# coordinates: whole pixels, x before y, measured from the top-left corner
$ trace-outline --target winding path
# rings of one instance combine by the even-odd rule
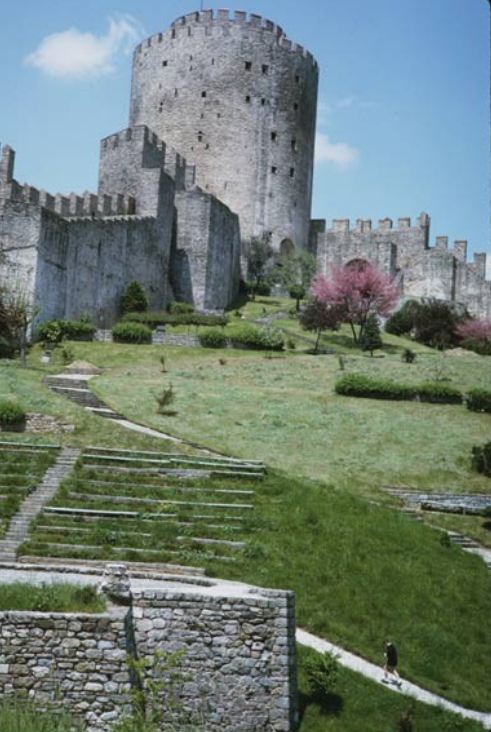
[[[378,666],[323,639],[313,635],[302,629],[297,629],[296,638],[298,643],[322,653],[327,652],[335,656],[341,665],[364,676],[376,682],[381,682],[383,675],[383,670]],[[491,730],[491,713],[479,712],[462,707],[420,687],[410,682],[403,680],[401,686],[390,683],[385,686],[390,690],[403,695],[411,697],[421,702],[442,708],[468,719],[474,720],[482,724],[485,729]]]

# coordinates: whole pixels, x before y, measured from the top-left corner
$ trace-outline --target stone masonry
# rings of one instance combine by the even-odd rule
[[[334,267],[343,266],[355,260],[369,261],[383,271],[395,277],[400,284],[402,296],[406,298],[434,297],[464,304],[472,315],[491,318],[491,282],[485,280],[486,264],[486,253],[475,253],[473,263],[467,263],[467,240],[455,241],[453,247],[449,249],[447,237],[438,236],[434,246],[430,246],[430,217],[423,212],[412,225],[411,218],[399,218],[396,227],[391,219],[379,220],[378,227],[372,228],[372,220],[357,220],[353,227],[348,219],[334,220],[330,229],[326,230],[326,221],[318,220],[312,222],[310,248],[316,254],[319,271],[328,276]]]
[[[128,711],[131,687],[135,680],[128,671],[127,656],[150,660],[147,673],[151,674],[159,654],[182,653],[179,667],[180,677],[174,689],[163,684],[162,705],[167,692],[176,696],[175,723],[185,718],[199,719],[210,732],[285,732],[295,729],[297,718],[297,694],[295,660],[295,627],[293,594],[287,592],[263,590],[242,585],[218,586],[214,580],[203,580],[193,585],[191,579],[158,584],[158,589],[142,589],[130,592],[124,566],[115,566],[105,573],[102,588],[111,601],[106,612],[100,615],[21,612],[0,612],[0,694],[25,693],[41,707],[55,703],[61,691],[64,707],[83,719],[89,732],[109,732],[114,722]]]

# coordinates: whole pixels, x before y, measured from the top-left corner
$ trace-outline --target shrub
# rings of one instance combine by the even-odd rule
[[[161,325],[172,325],[217,326],[224,326],[228,324],[228,317],[217,315],[192,312],[193,313],[181,313],[177,314],[164,311],[151,311],[141,313],[135,312],[131,312],[124,315],[122,319],[123,322],[141,322],[153,327]]]
[[[260,350],[268,350],[279,351],[283,350],[284,344],[284,340],[282,332],[277,329],[269,327],[257,327],[251,324],[246,324],[235,330],[230,334],[231,345]]]
[[[458,343],[457,328],[462,321],[468,317],[466,311],[461,306],[434,298],[428,298],[417,304],[413,315],[414,336],[417,341],[429,346],[442,350]]]
[[[463,398],[461,392],[455,387],[439,382],[427,382],[417,386],[417,394],[420,400],[425,402],[440,403],[462,403]]]
[[[491,319],[475,319],[469,318],[457,326],[456,330],[458,337],[462,339],[460,345],[465,348],[476,352],[482,355],[491,355]]]
[[[174,314],[183,314],[190,313],[194,312],[194,308],[192,304],[185,302],[175,301],[169,304],[168,309],[169,313]]]
[[[466,397],[466,405],[469,410],[479,412],[486,412],[491,413],[491,391],[487,391],[483,389],[474,389],[469,391]]]
[[[175,394],[171,383],[170,386],[162,390],[159,394],[155,395],[155,398],[157,402],[157,413],[163,415],[174,414],[170,412],[169,413],[168,408],[175,400]]]
[[[200,344],[204,347],[211,348],[222,348],[226,347],[228,341],[227,337],[223,331],[217,328],[210,328],[200,334],[199,337]]]
[[[144,324],[133,322],[121,322],[113,327],[112,332],[113,338],[115,342],[126,343],[134,343],[138,344],[147,343],[151,343],[152,337],[152,333],[150,328]]]
[[[373,357],[373,351],[383,348],[383,342],[381,337],[378,319],[376,315],[373,315],[368,318],[365,326],[359,338],[359,345],[363,351],[369,351],[371,356]]]
[[[335,392],[342,395],[394,400],[411,400],[418,399],[425,402],[438,403],[462,403],[462,395],[456,388],[440,383],[425,383],[415,386],[402,384],[381,379],[376,379],[359,374],[347,374],[337,381],[335,385]]]
[[[389,317],[385,324],[385,331],[388,333],[399,336],[409,334],[414,326],[414,315],[415,311],[418,306],[418,302],[414,300],[409,300],[403,304],[403,305],[399,310]]]
[[[402,360],[406,363],[410,364],[416,361],[416,354],[413,350],[409,348],[405,348],[402,355]]]
[[[132,312],[142,312],[148,310],[148,302],[147,297],[143,288],[139,282],[135,281],[129,283],[121,299],[121,309],[123,313]]]
[[[463,348],[472,351],[480,355],[487,356],[491,356],[491,341],[483,341],[478,339],[472,338],[467,338],[460,342],[460,346]]]
[[[37,330],[37,337],[44,343],[48,345],[55,345],[61,342],[65,338],[73,340],[81,340],[88,341],[92,340],[96,330],[95,326],[85,320],[72,321],[70,320],[49,320],[41,323]]]
[[[25,422],[26,416],[25,410],[16,402],[9,400],[2,400],[0,403],[0,425],[5,426],[19,425]]]
[[[472,449],[472,465],[475,470],[487,476],[491,477],[491,442],[488,442],[480,446],[474,446]]]
[[[310,690],[313,695],[319,698],[325,698],[334,692],[337,682],[339,674],[339,665],[337,659],[327,652],[322,654],[318,653],[312,653],[307,656],[305,663],[305,671]]]

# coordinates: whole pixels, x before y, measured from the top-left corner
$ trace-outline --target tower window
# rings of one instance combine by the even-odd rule
[[[277,174],[277,168],[276,166],[272,166],[271,171],[272,174],[275,175]]]
[[[250,103],[251,101],[251,96],[247,95],[245,98],[246,103]]]
[[[172,39],[175,39],[176,37],[176,30],[174,29],[172,29],[171,36]]]
[[[199,131],[197,136],[198,142],[202,142],[203,140],[203,132],[201,131]]]
[[[204,113],[201,113],[200,116],[201,119],[204,119]]]
[[[294,103],[293,107],[295,111],[298,111],[299,107],[299,104],[298,103]]]
[[[250,71],[252,68],[252,62],[250,61],[246,61],[245,64],[245,69],[246,71]]]
[[[298,84],[300,81],[300,77],[301,76],[297,75],[295,77],[295,82]]]
[[[272,131],[271,134],[271,140],[274,142],[278,141],[277,140],[277,133],[276,131]]]
[[[265,106],[266,104],[266,100],[267,99],[263,98],[261,100],[261,106]]]
[[[193,61],[193,57],[191,54],[189,57],[189,61]]]
[[[296,152],[297,148],[297,141],[294,137],[291,141],[291,148],[293,152]]]
[[[267,75],[269,71],[269,66],[267,65],[262,65],[262,73],[263,75]]]
[[[187,33],[189,37],[190,36],[192,35],[192,31],[191,27],[188,27]]]
[[[202,91],[201,96],[202,98],[206,98],[207,97],[207,93],[206,91]]]
[[[209,150],[210,146],[209,143],[206,143],[205,148],[207,150]]]
[[[295,176],[295,168],[290,168],[290,178],[294,178]]]
[[[168,62],[169,61],[166,60],[162,61],[162,65],[163,67],[167,67],[168,66]]]
[[[221,117],[221,113],[217,113],[217,118],[220,119]]]
[[[211,61],[211,65],[215,65],[215,58],[212,58]]]
[[[175,98],[176,97],[178,97],[179,93],[179,91],[176,87],[174,93]]]

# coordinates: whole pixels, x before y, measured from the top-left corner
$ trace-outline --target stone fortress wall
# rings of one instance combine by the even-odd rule
[[[7,146],[3,146],[0,167],[0,281],[28,294],[41,310],[40,319],[75,318],[87,313],[99,327],[106,327],[117,320],[121,295],[129,282],[136,280],[144,285],[152,309],[161,309],[185,289],[185,298],[201,309],[224,309],[237,296],[240,273],[240,238],[238,218],[223,204],[196,187],[194,167],[187,165],[183,157],[162,142],[147,127],[134,127],[107,138],[101,144],[99,195],[89,193],[52,196],[29,185],[20,185],[14,178],[15,153]],[[190,243],[186,222],[178,216],[188,196],[194,201],[199,198],[200,225]]]
[[[467,240],[455,241],[451,249],[448,245],[448,237],[438,236],[434,246],[430,246],[430,217],[423,212],[413,224],[408,217],[399,218],[396,227],[390,218],[380,220],[376,228],[372,228],[372,221],[359,219],[352,227],[348,219],[333,220],[331,228],[326,230],[326,222],[321,220],[312,221],[310,244],[311,251],[316,254],[319,271],[328,276],[333,268],[343,266],[355,259],[370,261],[379,269],[397,278],[401,287],[401,295],[406,298],[434,297],[465,304],[471,314],[482,317],[491,317],[491,282],[486,280],[486,253],[475,253],[473,263],[467,263]]]
[[[152,581],[148,580],[149,589],[136,590],[124,600],[132,605],[109,604],[106,612],[100,615],[27,612],[0,612],[0,695],[25,693],[35,697],[38,705],[63,698],[63,707],[85,720],[88,732],[109,732],[113,725],[129,708],[132,680],[127,663],[128,656],[155,659],[157,652],[167,654],[182,650],[181,677],[174,690],[179,710],[203,720],[210,732],[251,732],[258,729],[285,732],[295,729],[297,717],[294,602],[292,593],[240,586],[203,579],[193,585],[191,579],[169,580],[168,586],[151,589]]]
[[[257,15],[237,11],[231,16],[228,10],[207,10],[182,16],[164,32],[152,36],[137,47],[134,55],[130,118],[130,125],[146,124],[197,165],[197,181],[201,187],[221,200],[239,215],[243,241],[271,232],[273,248],[307,247],[311,206],[318,78],[318,68],[313,56],[301,46],[290,41],[278,25]]]

